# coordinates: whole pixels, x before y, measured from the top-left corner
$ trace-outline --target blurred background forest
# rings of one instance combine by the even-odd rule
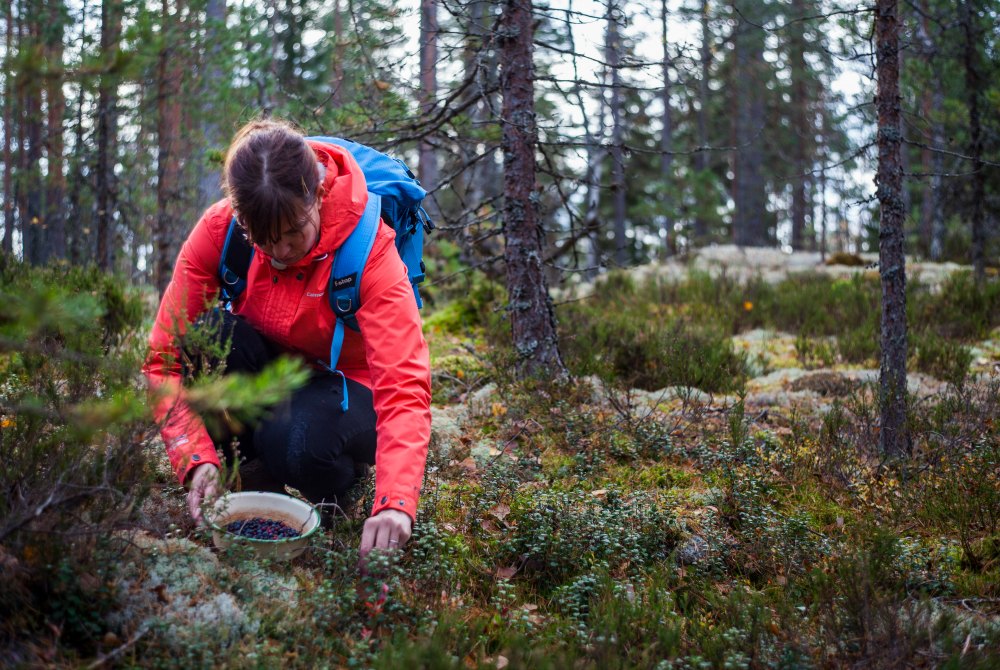
[[[471,266],[502,273],[502,183],[499,4],[485,1],[398,3],[377,0],[291,1],[163,0],[12,0],[5,8],[2,85],[2,250],[32,263],[91,264],[164,288],[181,241],[207,205],[220,197],[218,172],[227,142],[242,121],[270,114],[290,119],[310,133],[347,136],[404,157],[432,193],[431,208],[440,229],[431,256],[451,271]],[[876,250],[874,59],[871,8],[853,4],[810,0],[725,3],[691,0],[653,2],[564,0],[534,5],[534,53],[538,176],[536,196],[550,275],[641,263],[715,242],[830,252]],[[995,220],[1000,210],[998,40],[997,2],[917,0],[899,5],[906,253],[930,259],[961,261],[996,257]]]

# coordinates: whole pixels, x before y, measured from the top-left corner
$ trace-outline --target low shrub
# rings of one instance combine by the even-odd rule
[[[961,386],[966,380],[974,357],[970,349],[960,343],[945,339],[931,332],[915,334],[912,339],[911,350],[913,354],[912,359],[916,370],[927,374],[956,386]]]
[[[742,388],[747,376],[747,363],[745,355],[736,351],[728,337],[718,331],[680,319],[663,321],[644,313],[625,311],[600,315],[588,309],[576,307],[561,312],[562,333],[574,333],[561,339],[561,348],[568,366],[576,374],[597,374],[606,380],[614,380],[632,387],[655,390],[671,386],[693,387],[709,392],[731,392]]]
[[[870,364],[879,360],[881,350],[878,321],[869,319],[854,327],[841,332],[837,338],[838,353],[845,362],[856,364]]]
[[[522,572],[542,589],[549,590],[597,567],[604,566],[612,570],[639,568],[666,559],[679,537],[670,507],[654,492],[635,492],[626,496],[614,488],[596,494],[582,491],[533,491],[528,495],[517,495],[512,503],[508,523],[515,528],[502,550],[501,564],[520,564]]]
[[[918,287],[908,293],[908,320],[917,330],[927,330],[942,338],[960,339],[967,342],[986,338],[992,329],[1000,325],[1000,280],[993,278],[978,285],[970,272],[958,272],[951,275],[942,283],[937,293]]]

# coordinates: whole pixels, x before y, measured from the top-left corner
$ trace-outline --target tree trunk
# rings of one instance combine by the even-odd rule
[[[46,142],[47,169],[45,203],[45,238],[43,260],[66,259],[65,200],[66,185],[64,147],[64,127],[66,103],[64,90],[63,53],[63,38],[65,23],[65,6],[61,0],[49,0],[47,11],[47,27],[45,31],[47,127]]]
[[[12,136],[15,105],[15,96],[14,73],[8,69],[4,75],[3,97],[1,101],[3,112],[3,215],[4,231],[1,248],[4,254],[10,256],[13,252],[13,233],[15,217],[15,199],[13,174],[14,164],[14,156],[12,148]],[[18,48],[14,41],[14,29],[13,3],[8,3],[5,15],[6,25],[5,60]]]
[[[878,155],[877,194],[880,205],[880,245],[879,250],[882,293],[881,328],[880,396],[881,412],[880,447],[884,455],[898,457],[909,453],[909,440],[906,419],[906,365],[907,343],[904,244],[903,176],[901,164],[901,110],[899,88],[899,24],[896,0],[876,0],[876,50],[878,138]]]
[[[584,143],[587,154],[584,182],[586,190],[582,211],[582,233],[588,244],[585,263],[584,278],[593,281],[602,265],[601,234],[599,218],[600,188],[607,151],[603,147],[606,130],[605,119],[606,109],[605,98],[602,93],[597,99],[597,111],[590,110],[581,92],[582,86],[578,83],[573,86],[574,98],[583,121]],[[570,53],[572,54],[573,78],[575,82],[581,82],[578,58],[573,27],[573,2],[570,0],[565,15],[565,22]],[[595,118],[597,125],[596,131],[591,131],[590,118]],[[600,79],[603,83],[607,80],[607,68]]]
[[[346,103],[344,75],[344,67],[345,53],[343,11],[341,5],[342,0],[332,0],[333,24],[333,36],[334,44],[333,49],[332,78],[330,83],[331,87],[331,106],[339,107]]]
[[[940,119],[943,112],[944,96],[940,87],[934,87],[931,104],[932,132],[931,141],[932,145],[936,150],[932,152],[931,165],[931,176],[928,190],[930,203],[925,203],[929,211],[928,215],[931,221],[930,228],[929,254],[932,261],[940,261],[943,255],[943,251],[945,231],[945,219],[943,209],[942,186],[942,173],[944,169],[944,157],[940,150],[944,147],[946,140],[944,122]]]
[[[32,264],[38,264],[44,261],[44,237],[43,184],[41,169],[43,124],[42,119],[42,70],[45,58],[41,35],[41,9],[37,0],[28,3],[29,11],[22,15],[27,24],[28,36],[26,51],[25,68],[22,72],[23,120],[25,149],[21,151],[24,178],[21,228],[24,260]]]
[[[101,51],[105,60],[99,79],[98,91],[97,126],[96,208],[97,264],[104,271],[112,271],[111,237],[114,225],[114,213],[117,208],[115,168],[117,158],[118,112],[118,74],[112,70],[118,54],[122,23],[123,4],[121,0],[103,0],[101,8]]]
[[[502,137],[504,156],[504,216],[506,273],[513,344],[520,357],[522,370],[531,375],[564,376],[566,372],[559,352],[554,313],[542,266],[542,231],[535,207],[535,172],[536,126],[534,104],[533,41],[532,0],[505,0],[498,37],[501,47]]]
[[[420,47],[420,93],[421,111],[425,118],[430,116],[435,108],[437,93],[437,43],[438,37],[437,0],[421,0]],[[432,138],[424,135],[419,144],[419,178],[423,187],[429,191],[436,189],[439,181],[437,155]],[[436,218],[437,212],[434,207],[435,197],[429,199],[428,212]]]
[[[943,221],[939,227],[941,196],[941,170],[943,166],[940,152],[935,150],[943,147],[944,131],[941,121],[943,94],[941,86],[928,86],[921,92],[921,109],[923,118],[930,124],[930,147],[921,148],[921,164],[924,177],[919,235],[923,251],[934,261],[940,260],[943,241],[939,235],[943,236]],[[940,62],[937,45],[931,34],[928,12],[928,3],[924,0],[919,11],[921,17],[918,23],[918,37],[922,55],[931,71],[933,81],[941,81]]]
[[[789,32],[789,52],[791,87],[792,160],[792,168],[791,245],[793,250],[800,251],[806,249],[806,217],[809,206],[806,189],[806,184],[813,133],[810,127],[809,103],[807,85],[808,69],[805,56],[806,41],[803,17],[809,15],[809,8],[803,0],[795,0],[792,4],[793,9]]]
[[[820,159],[819,195],[820,217],[819,246],[821,262],[825,263],[827,252],[827,204],[826,200],[827,188],[826,152],[827,140],[827,111],[825,101],[821,98],[819,109],[820,140],[821,142],[819,155]]]
[[[181,53],[183,45],[178,43],[182,33],[175,27],[180,23],[183,11],[182,0],[176,0],[175,12],[171,14],[168,0],[163,0],[162,15],[164,29],[171,25],[174,29],[165,34],[159,57],[158,72],[158,102],[157,215],[154,231],[154,283],[162,296],[171,277],[173,264],[178,246],[174,237],[177,227],[178,212],[181,208],[181,188],[182,164],[180,131],[181,111],[180,95],[183,72]]]
[[[618,267],[625,267],[631,261],[630,245],[626,233],[626,200],[624,166],[624,128],[622,96],[622,87],[619,62],[621,43],[618,27],[621,14],[616,5],[616,0],[608,0],[606,15],[607,26],[605,51],[606,61],[611,74],[610,95],[610,109],[612,122],[611,159],[611,185],[615,250],[615,261]]]
[[[741,17],[734,36],[734,90],[737,95],[734,130],[735,154],[733,196],[735,207],[733,222],[733,240],[739,246],[763,246],[768,243],[765,220],[766,196],[763,174],[763,131],[765,114],[762,88],[764,84],[762,75],[763,67],[764,33],[762,29]]]
[[[661,32],[663,48],[663,59],[662,66],[663,88],[661,92],[661,100],[663,108],[662,117],[661,142],[660,141],[661,157],[660,171],[664,189],[664,196],[661,204],[664,208],[660,258],[665,258],[670,255],[673,238],[673,222],[670,212],[671,203],[667,200],[672,196],[673,166],[672,141],[673,123],[671,105],[671,70],[672,64],[669,55],[668,28],[668,13],[667,0],[661,0]]]
[[[963,0],[960,5],[960,14],[965,36],[963,51],[970,139],[968,153],[972,160],[971,219],[971,258],[975,280],[980,286],[985,278],[985,230],[984,221],[985,167],[982,157],[983,144],[980,105],[983,86],[980,59],[979,5],[971,0]]]
[[[229,86],[221,65],[226,28],[227,5],[226,0],[208,0],[206,6],[205,50],[203,56],[206,62],[203,67],[205,73],[202,85],[201,129],[202,133],[202,159],[198,165],[198,211],[204,210],[222,197],[220,181],[220,166],[210,158],[225,149],[226,140],[219,124],[220,113],[217,104]]]
[[[700,48],[700,62],[701,74],[698,85],[698,94],[699,108],[697,116],[697,126],[699,149],[695,154],[694,168],[699,173],[705,173],[709,168],[709,160],[708,148],[709,144],[708,129],[709,82],[711,62],[711,34],[709,28],[709,0],[701,0],[700,22],[702,33],[702,38]],[[702,245],[708,237],[707,223],[702,213],[695,215],[692,246],[697,247]]]

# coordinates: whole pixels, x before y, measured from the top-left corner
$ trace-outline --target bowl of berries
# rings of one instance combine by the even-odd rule
[[[307,545],[309,538],[320,528],[320,515],[316,508],[304,501],[279,493],[250,491],[227,494],[218,499],[205,516],[212,530],[215,545],[222,549],[238,542],[250,546],[259,556],[282,560],[290,559],[300,555]]]

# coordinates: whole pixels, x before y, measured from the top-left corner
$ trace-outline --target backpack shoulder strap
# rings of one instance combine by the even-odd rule
[[[250,265],[255,252],[253,245],[248,241],[239,226],[234,215],[231,220],[227,231],[219,263],[218,274],[220,282],[220,298],[227,306],[241,294],[246,288],[248,274]]]
[[[343,342],[345,325],[356,331],[360,331],[355,315],[360,305],[360,288],[363,272],[372,248],[379,226],[381,206],[381,199],[379,195],[369,192],[367,205],[357,225],[343,245],[336,251],[329,280],[328,299],[336,317],[336,322],[331,344],[329,369],[344,376],[336,369]],[[341,408],[346,411],[348,405],[345,380],[344,397]]]

